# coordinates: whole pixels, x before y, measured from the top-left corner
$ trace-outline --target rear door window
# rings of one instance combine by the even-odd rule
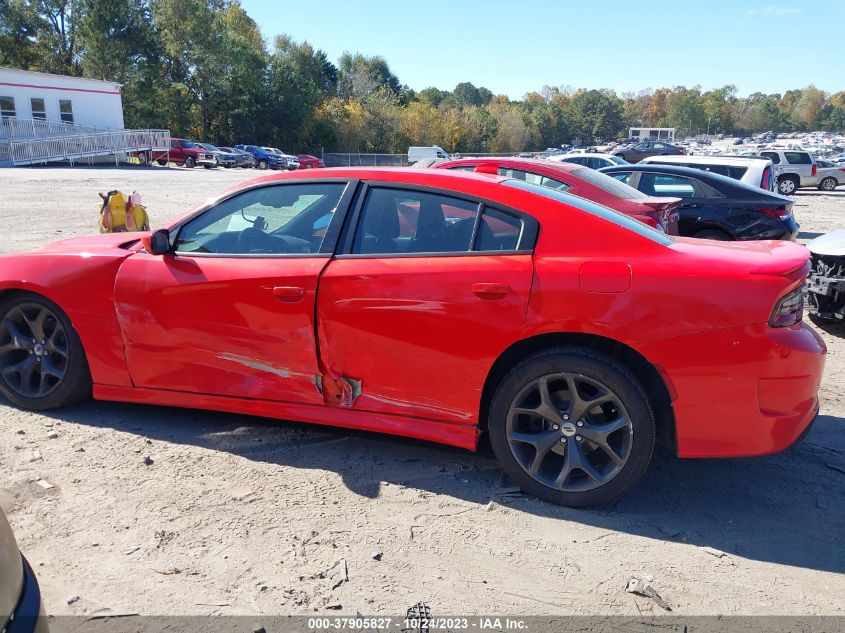
[[[804,152],[784,152],[785,160],[790,164],[804,165],[808,165],[812,164],[812,160],[809,154]]]
[[[647,195],[669,197],[691,198],[696,196],[695,180],[686,177],[666,174],[658,174],[645,172],[641,174],[639,184],[639,190]]]
[[[537,173],[516,169],[500,167],[498,170],[499,175],[513,178],[560,191],[568,191],[572,186],[560,180],[551,178]]]
[[[772,160],[773,164],[780,164],[780,158],[777,152],[761,152],[760,156],[763,156]]]

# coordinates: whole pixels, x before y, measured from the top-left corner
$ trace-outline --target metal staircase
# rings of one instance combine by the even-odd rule
[[[44,120],[1,117],[0,122],[0,166],[11,166],[41,164],[52,162],[68,162],[72,164],[81,160],[112,157],[116,164],[128,154],[143,151],[168,151],[170,144],[170,130],[150,129],[134,129],[112,130]]]

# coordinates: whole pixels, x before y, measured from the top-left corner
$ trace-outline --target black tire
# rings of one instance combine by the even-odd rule
[[[719,241],[733,241],[733,238],[727,233],[717,229],[707,229],[695,233],[692,237],[699,239],[705,239]]]
[[[191,156],[189,156],[185,158],[184,165],[186,168],[194,168],[196,165],[196,160]]]
[[[799,187],[800,183],[796,177],[791,175],[783,176],[778,179],[777,184],[778,193],[785,195],[792,195]]]
[[[28,293],[16,293],[0,299],[0,393],[18,407],[33,410],[45,410],[68,405],[90,396],[92,387],[91,376],[82,344],[71,322],[58,305],[39,295]],[[20,372],[17,379],[13,379],[14,373],[6,373],[10,367],[35,357],[39,361],[24,387],[24,374]],[[39,326],[44,343],[30,345],[36,333],[34,327],[23,333],[28,326],[28,321],[19,318],[25,314],[36,315],[46,314]],[[44,390],[45,374],[50,375],[50,371],[62,371],[63,376],[50,384],[49,377],[43,394],[33,393],[33,373],[40,373],[39,390]],[[10,325],[16,329],[17,337],[11,334]],[[50,370],[45,371],[49,362]]]
[[[257,163],[257,168],[261,170],[266,170],[268,167],[268,161],[265,159],[260,159]]]
[[[148,153],[146,152],[140,152],[138,155],[138,160],[140,165],[148,165],[150,162],[150,157]]]
[[[526,492],[551,503],[574,507],[605,503],[625,493],[640,479],[650,462],[655,442],[655,421],[648,398],[641,384],[628,368],[609,355],[585,347],[554,347],[526,358],[513,367],[498,385],[490,406],[488,428],[492,447],[502,467],[514,483]],[[599,484],[595,479],[592,488],[575,491],[559,489],[541,481],[543,472],[532,476],[516,457],[514,446],[526,446],[516,436],[533,437],[532,432],[512,431],[510,411],[535,382],[546,380],[547,387],[562,374],[577,380],[599,384],[614,398],[609,416],[618,416],[628,424],[611,433],[621,433],[627,455],[622,466]],[[570,422],[552,426],[547,419],[532,418],[529,423],[543,426],[538,430],[544,437],[554,435],[552,448],[547,448],[541,462],[551,457],[563,459],[571,443],[578,447],[575,452],[582,458],[607,457],[606,471],[611,464],[607,452],[590,442],[586,434],[590,428],[602,428],[587,419],[598,406],[603,415],[605,404],[585,408],[585,413],[574,421],[585,420],[587,425],[579,430]],[[580,468],[571,466],[560,487],[565,488],[571,474]],[[588,483],[586,470],[582,470],[584,482]],[[558,431],[570,439],[557,438]],[[557,414],[563,414],[565,410],[557,406]],[[584,438],[575,433],[585,433]]]
[[[829,176],[822,179],[818,185],[818,189],[825,191],[833,191],[839,184],[837,179]]]
[[[155,161],[159,164],[157,165],[164,166],[167,164],[167,160],[165,159],[157,159],[157,161]]]

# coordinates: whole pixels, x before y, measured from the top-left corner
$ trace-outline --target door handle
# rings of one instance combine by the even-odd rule
[[[505,283],[475,283],[472,287],[472,292],[479,297],[483,299],[499,299],[503,298],[509,294],[511,290],[510,285]]]
[[[288,302],[297,302],[302,300],[305,295],[305,289],[301,287],[289,286],[270,286],[269,288],[274,296],[281,301]]]

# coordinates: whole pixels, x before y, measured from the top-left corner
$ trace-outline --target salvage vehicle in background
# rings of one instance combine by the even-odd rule
[[[337,168],[316,174],[303,170],[243,182],[154,233],[69,238],[28,253],[0,256],[0,391],[15,405],[32,411],[59,407],[90,396],[104,400],[200,408],[384,432],[476,449],[481,433],[488,433],[495,455],[511,479],[524,490],[550,502],[576,506],[606,502],[629,490],[648,467],[656,440],[687,458],[763,455],[785,449],[800,438],[816,415],[826,348],[820,337],[802,322],[802,285],[808,269],[808,251],[798,244],[776,241],[728,244],[671,237],[604,206],[523,179],[442,169]]]
[[[649,197],[632,188],[594,170],[577,164],[537,159],[506,158],[485,158],[459,159],[437,163],[433,168],[472,171],[495,174],[523,180],[569,193],[604,205],[633,217],[653,227],[673,235],[678,233],[678,215],[677,210],[681,200],[662,197]]]
[[[597,170],[606,167],[628,164],[628,161],[612,154],[590,153],[582,154],[559,154],[551,157],[548,159],[557,162],[567,162],[591,168]]]
[[[845,183],[845,166],[835,164],[826,160],[816,160],[817,170],[818,189],[825,191],[833,191],[836,187]]]
[[[632,145],[616,148],[610,153],[613,155],[623,159],[630,163],[635,163],[647,157],[658,155],[678,155],[685,154],[684,148],[674,144],[663,141],[644,141]]]
[[[679,208],[679,235],[721,241],[736,240],[796,240],[799,228],[792,213],[793,201],[769,191],[717,174],[698,169],[669,165],[641,163],[634,165],[605,168],[600,171],[628,184],[648,196],[669,196],[683,199]]]
[[[234,153],[207,143],[198,143],[198,145],[207,151],[212,153],[215,159],[217,165],[227,168],[235,167],[237,164],[237,157]]]
[[[251,153],[231,147],[220,147],[219,149],[234,155],[237,167],[246,168],[255,167],[255,160]]]
[[[200,165],[206,167],[213,167],[217,164],[213,154],[194,142],[184,139],[171,137],[170,146],[169,151],[153,151],[150,153],[151,159],[163,166],[170,162],[190,168]]]
[[[20,551],[10,526],[1,508],[0,510],[0,631],[7,633],[47,633],[48,629],[47,619],[44,613],[39,585],[31,567]]]
[[[798,188],[816,186],[818,181],[816,160],[810,152],[798,150],[778,149],[767,149],[759,153],[760,156],[770,159],[774,165],[778,192],[784,195],[793,194]]]
[[[699,169],[729,177],[750,185],[770,191],[775,191],[776,185],[773,165],[771,159],[758,157],[684,155],[686,156],[654,156],[643,159],[640,164],[666,164]]]
[[[299,154],[298,156],[300,167],[300,169],[306,169],[321,168],[326,167],[323,160],[312,155],[304,154]]]
[[[812,269],[805,286],[806,290],[807,309],[821,320],[845,320],[845,229],[840,229],[814,239],[806,245],[811,254],[811,263]]]
[[[299,161],[298,157],[286,153],[278,148],[265,146],[263,149],[279,157],[279,164],[282,169],[293,170],[299,169]]]
[[[263,170],[268,169],[279,169],[286,168],[287,162],[282,157],[259,146],[238,144],[233,148],[250,153],[253,157],[256,168]]]

